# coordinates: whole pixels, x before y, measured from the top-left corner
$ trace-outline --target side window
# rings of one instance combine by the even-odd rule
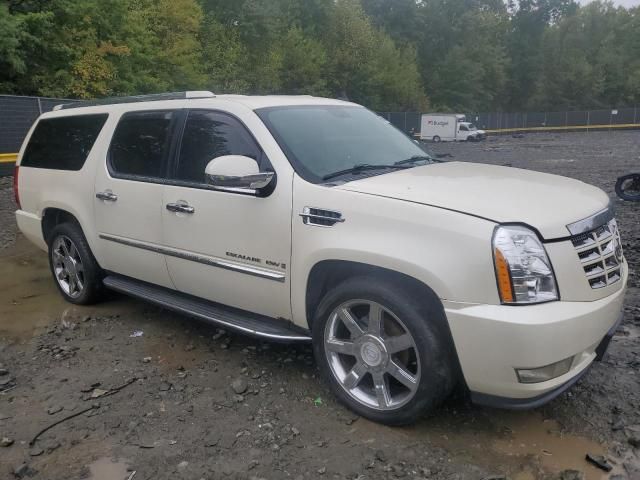
[[[134,112],[123,115],[114,133],[109,152],[110,166],[114,174],[159,178],[164,176],[164,167],[170,143],[170,128],[173,115],[172,111],[155,111],[151,112]]]
[[[225,155],[243,155],[254,159],[260,165],[261,150],[244,126],[231,116],[216,111],[189,111],[183,135],[175,175],[175,179],[188,182],[205,183],[205,169],[210,160]]]
[[[463,125],[460,126],[460,131],[468,131],[468,130],[467,126]]]
[[[81,115],[44,119],[39,121],[29,141],[21,162],[21,166],[29,167],[77,171],[81,169],[85,162],[101,129],[106,121],[108,114],[97,114],[93,115]]]

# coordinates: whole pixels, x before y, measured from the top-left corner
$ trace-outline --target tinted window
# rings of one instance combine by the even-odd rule
[[[150,177],[163,177],[163,167],[170,141],[170,129],[173,113],[165,111],[156,111],[154,112],[140,112],[125,114],[119,122],[113,137],[110,149],[110,166],[115,173],[127,175]]]
[[[81,170],[89,153],[108,116],[107,114],[97,114],[44,119],[39,121],[30,139],[20,166],[66,170]]]
[[[188,116],[183,135],[175,178],[179,180],[201,183],[205,183],[204,171],[210,160],[225,155],[241,155],[250,157],[259,162],[261,151],[243,125],[232,117],[220,113],[208,111],[191,111]]]

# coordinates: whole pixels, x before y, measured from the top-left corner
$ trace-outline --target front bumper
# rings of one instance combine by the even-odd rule
[[[591,364],[608,345],[608,341],[619,321],[625,289],[621,289],[607,297],[591,302],[571,302],[561,301],[529,306],[475,305],[444,301],[445,310],[466,384],[472,394],[472,399],[478,403],[498,405],[513,408],[532,408],[552,399],[570,387],[581,375],[585,374]],[[570,357],[574,358],[569,371],[551,380],[537,383],[519,383],[515,369],[528,369],[542,367]],[[626,268],[621,284],[626,285]]]
[[[537,396],[529,398],[511,398],[470,391],[471,400],[475,404],[489,407],[516,410],[525,410],[539,407],[549,402],[562,394],[568,390],[584,376],[589,370],[592,364],[591,362],[589,365],[566,382],[547,392]],[[623,317],[621,313],[618,320],[601,341],[595,351],[596,354],[595,361],[602,361],[611,340],[622,320]]]

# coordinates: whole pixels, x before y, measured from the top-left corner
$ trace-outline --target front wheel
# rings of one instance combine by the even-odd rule
[[[366,277],[360,277],[347,280],[330,291],[319,305],[312,329],[314,353],[320,369],[336,396],[352,410],[371,420],[390,425],[400,425],[413,422],[426,411],[442,402],[450,393],[454,385],[454,373],[452,351],[447,335],[443,330],[446,321],[441,307],[435,296],[411,295],[393,283]]]
[[[615,189],[616,193],[621,199],[629,201],[640,201],[640,174],[628,174],[618,178],[616,182]]]
[[[79,225],[69,223],[65,223],[56,226],[49,236],[49,258],[50,268],[59,291],[68,302],[76,304],[85,305],[94,303],[100,299],[103,293],[102,278],[103,274],[92,253]]]

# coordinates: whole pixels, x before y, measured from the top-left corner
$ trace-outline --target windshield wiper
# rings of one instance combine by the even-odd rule
[[[401,165],[413,164],[414,163],[426,161],[426,162],[431,163],[435,162],[437,161],[433,158],[427,155],[417,155],[406,159],[395,162],[394,165],[398,166]]]
[[[322,177],[322,180],[328,180],[340,176],[348,174],[356,174],[368,170],[393,169],[404,169],[409,167],[405,165],[401,165],[396,163],[397,164],[385,165],[363,164],[358,164],[350,168],[334,172],[326,175]]]

